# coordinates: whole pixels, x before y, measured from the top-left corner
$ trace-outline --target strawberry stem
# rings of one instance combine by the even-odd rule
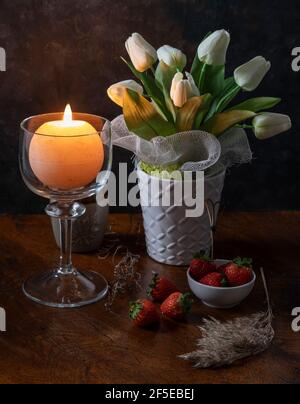
[[[136,318],[142,310],[143,309],[143,305],[138,301],[134,302],[130,302],[129,307],[129,317],[133,320],[137,319]]]
[[[154,272],[153,271],[153,276],[150,284],[147,289],[147,295],[150,297],[152,297],[152,293],[155,288],[157,284],[157,282],[159,279],[159,274]]]
[[[224,276],[221,281],[221,286],[223,287],[227,287],[228,285],[228,283],[226,277]]]
[[[180,301],[179,301],[184,313],[188,313],[191,309],[193,302],[193,300],[190,293],[186,293],[180,297]]]
[[[253,260],[250,258],[243,258],[239,257],[233,260],[234,265],[235,264],[239,266],[239,267],[243,267],[252,268],[253,264]]]
[[[211,261],[209,255],[206,253],[207,252],[203,250],[201,251],[200,252],[195,254],[193,258],[195,259],[199,259],[203,260],[207,262],[210,262]]]

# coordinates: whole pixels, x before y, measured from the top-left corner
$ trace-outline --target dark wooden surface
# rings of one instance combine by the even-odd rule
[[[24,297],[21,290],[22,282],[30,275],[46,269],[55,261],[57,254],[51,231],[49,220],[44,216],[0,216],[0,305],[7,310],[7,333],[0,333],[0,383],[200,383],[300,383],[300,334],[293,333],[291,326],[293,307],[300,307],[300,273],[299,264],[300,236],[300,213],[283,213],[222,214],[220,219],[217,238],[217,257],[230,258],[236,255],[253,256],[257,268],[262,265],[266,271],[274,306],[276,338],[270,350],[263,355],[243,361],[230,368],[215,370],[194,370],[191,364],[177,359],[179,355],[193,350],[199,332],[196,326],[204,316],[213,315],[220,319],[228,319],[264,308],[264,294],[260,279],[250,298],[235,310],[223,311],[209,309],[197,302],[186,323],[178,324],[164,322],[158,332],[135,329],[127,319],[127,302],[136,296],[127,296],[118,300],[112,314],[105,311],[104,302],[78,310],[56,310],[33,304]],[[133,251],[141,254],[140,268],[143,273],[143,282],[147,285],[152,269],[166,274],[180,285],[183,290],[187,289],[185,269],[159,265],[146,256],[141,237],[137,237],[141,216],[114,216],[110,218],[114,229],[121,234],[120,241]],[[112,278],[112,260],[100,261],[96,254],[74,256],[77,267],[91,268],[102,272],[108,279]]]

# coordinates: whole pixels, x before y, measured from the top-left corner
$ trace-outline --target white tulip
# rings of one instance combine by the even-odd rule
[[[141,95],[143,94],[143,87],[133,80],[126,80],[128,81],[123,81],[115,84],[110,87],[107,91],[108,95],[113,102],[122,107],[123,107],[124,101],[124,93],[126,89],[132,90],[133,91]]]
[[[210,65],[216,65],[218,66],[225,65],[226,61],[226,56],[228,47],[230,43],[230,35],[227,31],[223,30],[218,30],[213,33],[206,38],[199,46],[198,51],[198,56],[201,62]]]
[[[171,91],[171,98],[175,106],[179,108],[183,107],[189,98],[196,96],[200,96],[200,92],[196,85],[192,76],[188,73],[186,73],[188,79],[184,79],[184,75],[181,73],[177,73],[174,77],[172,82]]]
[[[261,56],[258,56],[236,69],[234,73],[234,77],[236,82],[240,87],[246,91],[254,91],[260,84],[271,67],[271,63]]]
[[[187,63],[187,58],[185,54],[179,50],[168,45],[165,45],[160,48],[157,52],[159,60],[159,61],[163,61],[166,65],[173,67],[177,67],[181,72],[184,69]]]
[[[140,72],[144,72],[153,66],[153,65],[157,60],[157,52],[139,33],[135,33],[127,40],[125,45],[128,53],[135,68]]]
[[[264,113],[255,117],[253,121],[253,128],[255,135],[258,139],[263,140],[270,138],[284,132],[288,131],[292,126],[291,120],[289,116],[280,114],[272,113]]]
[[[187,81],[188,97],[190,98],[196,96],[200,96],[200,92],[195,82],[193,77],[190,73],[186,72]]]

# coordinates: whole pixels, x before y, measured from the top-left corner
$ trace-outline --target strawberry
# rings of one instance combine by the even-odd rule
[[[217,270],[219,272],[224,274],[225,271],[229,264],[227,263],[228,264],[224,264],[218,267]]]
[[[216,267],[210,260],[208,256],[201,252],[200,254],[195,255],[195,256],[190,265],[190,274],[195,280],[199,280],[208,274],[216,271]]]
[[[224,273],[226,276],[230,287],[235,287],[244,285],[250,282],[253,278],[252,263],[252,259],[244,258],[245,259],[237,258],[227,265],[224,270]]]
[[[219,288],[228,286],[227,285],[227,282],[225,276],[222,274],[218,272],[214,272],[207,275],[200,280],[200,283],[208,286],[215,287],[219,287]]]
[[[147,327],[155,324],[159,322],[160,320],[156,307],[150,300],[141,299],[134,302],[130,303],[129,315],[132,320],[136,326],[141,327]]]
[[[171,319],[176,320],[182,320],[186,314],[190,311],[193,301],[189,293],[183,294],[179,292],[175,292],[167,298],[161,306],[161,313],[165,316]]]
[[[150,298],[151,296],[155,302],[162,302],[173,293],[178,291],[178,290],[174,284],[166,278],[165,277],[161,277],[157,274],[154,274],[154,275],[150,284],[147,290],[147,294]]]

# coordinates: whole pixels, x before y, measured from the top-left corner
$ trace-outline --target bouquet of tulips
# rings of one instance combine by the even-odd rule
[[[226,77],[225,67],[227,50],[230,42],[230,34],[224,30],[220,30],[209,34],[200,44],[190,72],[187,72],[187,58],[183,52],[168,45],[163,46],[157,51],[140,35],[135,33],[126,41],[126,48],[131,60],[127,61],[123,59],[134,75],[141,83],[131,80],[125,81],[112,85],[108,90],[109,97],[122,108],[124,117],[128,130],[143,139],[148,140],[158,137],[167,137],[176,133],[191,131],[201,131],[209,133],[219,138],[231,128],[238,126],[244,128],[252,128],[256,137],[260,139],[266,139],[290,129],[291,121],[289,116],[262,111],[270,110],[281,101],[279,98],[263,97],[248,99],[234,106],[234,100],[240,92],[248,93],[254,91],[260,84],[271,67],[271,63],[261,56],[256,57],[245,64],[237,68],[232,76]]]

